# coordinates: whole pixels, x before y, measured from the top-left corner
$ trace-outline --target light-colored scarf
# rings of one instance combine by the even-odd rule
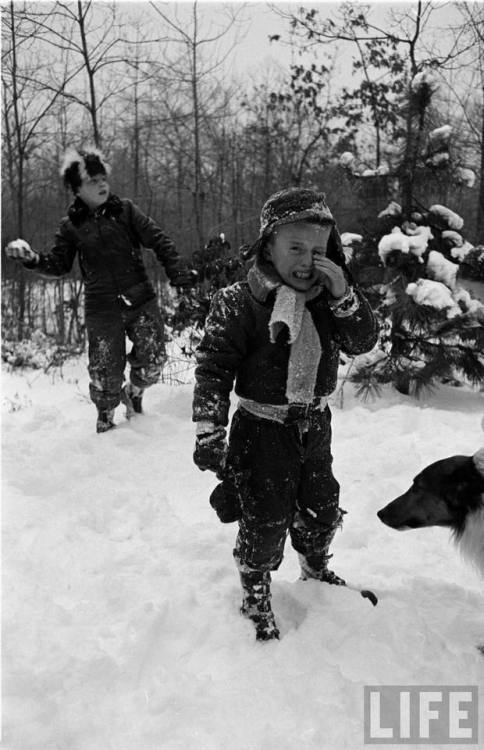
[[[290,352],[286,388],[286,396],[289,403],[310,403],[314,398],[314,391],[321,354],[321,346],[319,337],[310,312],[306,306],[306,302],[318,295],[322,291],[318,288],[305,293],[297,291],[289,286],[282,285],[277,289],[275,302],[269,323],[270,340],[273,344],[281,330],[286,326],[289,334]]]

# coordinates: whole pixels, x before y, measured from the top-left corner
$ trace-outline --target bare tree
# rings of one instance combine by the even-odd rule
[[[29,18],[39,32],[44,32],[44,42],[60,54],[70,70],[69,86],[64,86],[61,94],[87,114],[94,143],[98,146],[102,145],[102,134],[101,121],[103,108],[109,100],[123,89],[122,76],[122,68],[124,64],[124,40],[117,18],[117,3],[95,3],[91,0],[76,2],[56,2],[47,8],[42,4],[31,3],[29,10]],[[55,92],[55,83],[48,86]],[[105,75],[107,67],[110,74]]]
[[[220,29],[204,29],[203,12],[196,1],[191,6],[189,18],[184,12],[183,6],[177,7],[172,16],[166,12],[161,4],[152,2],[152,6],[172,34],[170,41],[174,50],[172,57],[166,63],[172,78],[188,95],[191,103],[190,117],[192,124],[193,162],[193,180],[192,187],[193,203],[196,225],[196,233],[199,246],[203,245],[205,237],[204,215],[206,198],[203,169],[203,132],[207,122],[220,113],[218,102],[213,96],[213,78],[233,49],[234,44],[224,51],[220,51],[219,44],[239,20],[241,8],[224,8],[226,20]],[[203,54],[207,48],[209,53]]]
[[[458,38],[443,34],[430,44],[426,32],[431,16],[439,8],[434,3],[419,1],[409,9],[394,6],[386,25],[370,21],[369,8],[343,2],[336,15],[336,19],[318,15],[318,11],[303,9],[297,14],[284,11],[303,47],[332,44],[351,44],[356,51],[352,70],[361,73],[359,86],[352,92],[346,92],[345,103],[346,108],[351,98],[368,110],[375,129],[377,165],[381,155],[381,145],[384,122],[395,127],[399,109],[404,115],[404,146],[399,170],[401,181],[402,205],[404,213],[409,214],[412,206],[415,175],[423,144],[425,120],[433,93],[431,85],[421,86],[417,90],[413,85],[417,74],[445,67],[465,52],[469,44],[462,44],[462,35]],[[355,122],[361,121],[361,110]]]
[[[24,211],[27,188],[30,184],[32,175],[27,179],[28,164],[41,145],[40,130],[69,83],[70,77],[66,70],[61,70],[55,89],[50,86],[52,60],[39,57],[36,53],[36,45],[40,37],[40,30],[31,23],[25,4],[15,3],[11,0],[6,12],[2,14],[2,62],[3,120],[6,137],[2,143],[4,159],[7,170],[10,200],[15,218],[15,226],[9,228],[22,238],[24,234]],[[18,336],[22,335],[26,306],[26,287],[24,270],[19,267],[18,300],[16,307],[18,311]]]
[[[476,52],[475,59],[476,66],[479,78],[478,85],[480,89],[481,98],[480,105],[481,110],[480,125],[480,129],[476,129],[477,140],[480,153],[480,173],[478,207],[476,226],[476,241],[484,245],[484,10],[482,5],[466,2],[459,6],[465,18],[465,31],[470,36],[473,43],[473,48]],[[474,123],[470,123],[471,129]]]

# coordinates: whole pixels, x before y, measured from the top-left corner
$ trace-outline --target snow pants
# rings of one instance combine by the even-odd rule
[[[153,299],[132,310],[128,308],[115,307],[111,310],[86,314],[86,325],[88,337],[88,369],[90,377],[90,397],[97,407],[103,409],[113,409],[119,404],[126,363],[130,364],[130,381],[138,387],[145,388],[158,381],[166,358],[163,320],[157,301]],[[126,336],[132,343],[131,351],[126,354]]]
[[[300,423],[284,424],[256,417],[239,408],[234,415],[231,427],[224,484],[228,484],[227,491],[238,495],[241,510],[238,533],[234,553],[238,566],[242,570],[272,571],[278,568],[282,560],[286,538],[289,533],[293,549],[306,556],[318,556],[327,553],[328,537],[341,522],[342,516],[339,506],[339,485],[332,472],[331,437],[331,412],[327,406],[324,411],[313,410],[306,425],[307,431],[302,431]]]

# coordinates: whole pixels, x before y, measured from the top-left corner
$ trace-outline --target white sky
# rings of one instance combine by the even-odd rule
[[[226,63],[227,73],[236,73],[241,79],[250,76],[259,78],[264,71],[271,69],[271,64],[287,67],[291,61],[291,50],[281,42],[269,42],[269,35],[278,34],[287,39],[289,35],[289,23],[274,12],[273,7],[296,11],[302,6],[308,8],[317,8],[321,16],[325,10],[329,16],[343,3],[322,0],[302,3],[298,2],[235,2],[229,3],[216,0],[198,0],[199,19],[203,28],[210,28],[211,32],[220,30],[227,25],[226,11],[228,7],[239,9],[241,21],[236,29],[232,29],[222,43],[224,49],[237,42]],[[370,5],[373,22],[382,22],[391,10],[406,10],[411,14],[417,3],[404,0],[392,0],[392,2],[379,2],[359,3],[363,6]],[[434,7],[440,6],[439,12],[433,12],[430,19],[429,28],[433,29],[433,37],[436,41],[441,33],[440,26],[448,25],[456,4],[455,2],[435,2]],[[191,21],[192,0],[179,0],[175,2],[159,2],[160,9],[170,15],[176,10],[179,17],[183,17],[184,12],[191,14],[187,17],[187,24]],[[340,50],[339,59],[339,68],[335,72],[339,83],[349,84],[351,73],[350,61],[344,51]],[[141,11],[156,15],[147,0],[130,1],[117,0],[118,4],[128,6],[135,11]]]

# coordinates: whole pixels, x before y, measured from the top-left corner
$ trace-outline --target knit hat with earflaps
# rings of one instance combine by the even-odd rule
[[[110,171],[110,167],[102,153],[95,146],[89,146],[78,150],[71,148],[66,150],[60,170],[60,174],[66,187],[69,187],[74,193],[81,186],[82,180],[88,177],[92,177],[98,174],[109,175]]]
[[[260,230],[258,239],[253,245],[244,247],[241,253],[246,260],[254,256],[262,260],[263,252],[269,237],[277,226],[300,221],[312,221],[320,223],[333,225],[328,241],[327,252],[327,257],[346,270],[345,260],[340,237],[334,218],[326,202],[324,193],[310,189],[297,187],[292,187],[277,192],[270,196],[262,208],[260,218]]]

